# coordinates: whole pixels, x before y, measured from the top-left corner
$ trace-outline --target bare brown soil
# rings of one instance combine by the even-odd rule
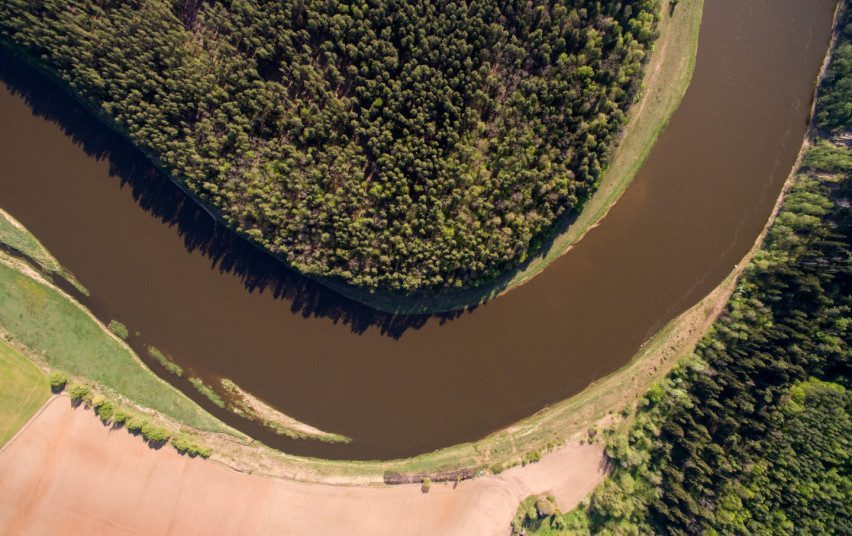
[[[169,445],[155,451],[125,431],[104,426],[89,410],[73,408],[65,396],[52,398],[35,418],[0,453],[0,534],[368,534],[491,535],[508,533],[510,521],[521,499],[533,493],[552,493],[563,510],[571,508],[594,488],[605,474],[602,450],[596,445],[570,443],[545,457],[541,462],[461,483],[433,484],[427,494],[417,485],[359,487],[312,484],[234,472],[214,462],[180,456]]]

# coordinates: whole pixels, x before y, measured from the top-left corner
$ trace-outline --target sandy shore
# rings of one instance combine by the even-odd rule
[[[601,446],[571,443],[544,457],[540,463],[510,469],[500,474],[454,484],[433,484],[429,493],[422,493],[419,485],[356,487],[321,485],[238,473],[213,462],[181,456],[169,446],[154,450],[124,430],[103,426],[91,411],[72,408],[66,396],[53,397],[42,410],[0,453],[0,534],[11,534],[366,534],[492,535],[509,533],[509,524],[521,500],[532,493],[552,492],[563,511],[572,507],[594,488],[605,474]]]

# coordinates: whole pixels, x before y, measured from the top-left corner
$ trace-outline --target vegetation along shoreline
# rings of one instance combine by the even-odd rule
[[[540,253],[532,255],[521,267],[503,273],[489,283],[466,289],[446,289],[442,291],[403,293],[381,289],[369,289],[351,284],[338,277],[326,277],[307,272],[300,272],[345,296],[382,311],[403,314],[437,313],[476,305],[528,280],[563,253],[603,216],[630,182],[685,92],[693,68],[703,2],[697,0],[678,5],[673,11],[661,2],[659,18],[659,36],[649,58],[644,61],[643,90],[638,101],[630,107],[627,120],[595,192],[586,203],[578,219],[572,223],[573,216],[567,215],[560,218],[540,244]],[[50,76],[66,92],[83,104],[98,118],[123,137],[132,141],[132,136],[101,109],[84,98],[42,61],[6,38],[0,38],[0,43]],[[189,196],[201,205],[214,219],[227,225],[221,214],[191,190],[180,178],[169,172],[156,156],[135,144],[160,169]],[[241,231],[243,237],[268,252],[258,241]],[[279,259],[287,263],[283,256],[272,254]]]

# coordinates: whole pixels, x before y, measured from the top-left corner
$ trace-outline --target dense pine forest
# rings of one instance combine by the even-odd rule
[[[659,0],[495,1],[368,0],[363,2],[223,0],[6,0],[0,4],[0,36],[6,43],[28,52],[69,84],[72,89],[119,126],[167,171],[217,210],[230,224],[308,274],[339,276],[356,285],[397,290],[467,286],[488,280],[525,259],[538,238],[566,211],[578,211],[596,187],[629,105],[637,94],[643,62],[656,36]]]
[[[847,4],[836,49],[818,95],[815,145],[809,150],[763,246],[744,273],[727,308],[693,353],[645,396],[630,427],[609,437],[606,449],[614,471],[586,504],[573,512],[541,519],[526,517],[528,534],[576,533],[635,534],[849,534],[852,529],[852,373],[850,366],[850,274],[852,155],[848,142],[852,125],[849,110],[852,38],[852,13]]]

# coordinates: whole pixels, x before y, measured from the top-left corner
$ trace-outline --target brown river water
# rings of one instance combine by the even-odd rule
[[[217,416],[266,443],[291,453],[334,458],[368,459],[404,457],[476,439],[579,392],[595,380],[622,367],[651,335],[718,285],[750,248],[768,218],[805,134],[815,80],[829,39],[834,0],[706,0],[694,78],[685,98],[635,180],[604,220],[569,252],[528,283],[472,311],[439,317],[386,315],[354,303],[293,272],[222,227],[151,166],[139,152],[91,116],[57,86],[7,54],[0,56],[0,206],[25,224],[92,293],[83,303],[105,322],[116,318],[142,334],[129,341],[144,357],[143,344],[153,344],[209,382],[226,377],[288,415],[321,429],[355,438],[348,446],[287,439],[210,405],[186,381],[172,378],[154,362],[151,367]]]

